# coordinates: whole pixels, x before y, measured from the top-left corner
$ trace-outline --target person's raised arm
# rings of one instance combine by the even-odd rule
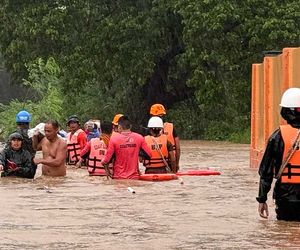
[[[42,145],[42,141],[45,139],[43,137],[43,139],[39,141],[39,136],[37,135],[33,135],[32,140],[32,146],[35,151],[40,151],[42,148],[41,143]]]

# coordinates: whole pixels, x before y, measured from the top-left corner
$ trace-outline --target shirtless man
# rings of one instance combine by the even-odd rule
[[[54,120],[49,120],[51,121],[46,122],[44,130],[45,130],[45,136],[39,143],[37,136],[33,136],[33,146],[37,151],[42,150],[43,155],[43,159],[34,158],[33,160],[35,164],[42,164],[42,174],[49,176],[66,176],[66,166],[65,164],[67,152],[67,145],[65,141],[57,135],[59,130],[59,126],[58,122]]]

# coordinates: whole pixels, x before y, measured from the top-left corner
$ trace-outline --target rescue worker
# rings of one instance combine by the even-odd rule
[[[285,125],[282,125],[272,133],[268,141],[259,169],[260,180],[258,197],[256,198],[259,203],[258,209],[259,215],[263,218],[267,218],[269,214],[267,202],[267,195],[271,188],[272,181],[274,176],[277,178],[273,192],[273,198],[275,198],[277,219],[279,220],[294,221],[300,221],[300,177],[299,173],[300,163],[299,136],[300,122],[300,88],[290,88],[284,92],[280,103],[281,109],[281,116],[289,124]],[[280,174],[282,169],[284,171]]]
[[[159,117],[151,117],[148,122],[148,127],[151,133],[145,137],[146,142],[151,151],[151,155],[152,155],[150,160],[144,160],[144,166],[146,167],[145,174],[153,174],[166,173],[171,171],[175,173],[176,171],[176,164],[173,146],[171,142],[168,140],[167,135],[163,134],[163,120]]]
[[[144,155],[147,159],[151,159],[151,152],[146,143],[144,137],[136,133],[131,131],[131,122],[127,116],[121,116],[118,122],[118,129],[120,131],[110,138],[108,149],[105,157],[102,161],[102,164],[105,165],[106,171],[109,172],[107,165],[112,159],[114,155],[113,170],[113,175],[109,174],[109,176],[115,179],[139,179],[139,164],[138,159],[140,150],[142,150]]]
[[[175,152],[176,164],[176,173],[179,169],[180,154],[180,145],[179,138],[175,129],[173,123],[168,122],[164,122],[164,129],[163,127],[164,134],[166,134],[168,138],[168,139],[172,144]],[[150,109],[150,115],[153,116],[158,116],[162,118],[166,115],[166,111],[165,107],[161,104],[153,104]]]
[[[118,122],[121,116],[122,118],[123,114],[116,114],[113,119],[112,124],[112,136],[119,132],[118,129]]]
[[[76,165],[76,164],[80,159],[80,155],[81,151],[85,146],[87,142],[86,134],[80,127],[80,123],[78,117],[75,115],[73,115],[68,118],[67,125],[69,127],[69,131],[70,131],[67,135],[67,148],[68,152],[67,159],[67,164],[70,165]]]
[[[23,138],[23,143],[22,141],[23,147],[24,149],[29,151],[33,159],[34,155],[35,157],[36,151],[33,147],[32,144],[32,139],[28,137],[28,132],[31,120],[31,115],[28,111],[24,110],[19,111],[16,116],[16,120],[17,130],[14,132],[17,132],[21,134]]]
[[[36,172],[36,165],[32,161],[32,157],[28,150],[24,149],[22,144],[24,140],[21,134],[16,131],[9,136],[7,146],[0,152],[0,167],[1,173],[1,177],[12,176],[16,176],[20,177],[33,179]]]
[[[88,142],[87,143],[85,147],[81,152],[81,158],[77,164],[75,166],[80,167],[83,160],[87,158],[86,165],[87,163],[87,169],[89,173],[89,175],[96,176],[106,176],[106,173],[104,168],[101,164],[101,160],[105,157],[110,138],[112,131],[112,124],[109,122],[102,122],[100,126],[102,132],[100,138],[93,138]]]

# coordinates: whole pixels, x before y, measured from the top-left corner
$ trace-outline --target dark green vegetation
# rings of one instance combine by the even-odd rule
[[[20,84],[24,78],[38,91],[39,98],[23,103],[13,102],[11,106],[25,105],[34,115],[35,122],[46,117],[58,117],[61,121],[70,114],[77,113],[83,120],[94,117],[110,121],[115,113],[128,113],[136,124],[145,124],[148,118],[147,114],[151,104],[158,102],[164,104],[168,110],[168,119],[174,121],[180,136],[187,139],[215,139],[247,142],[249,138],[251,83],[251,63],[262,61],[262,51],[300,45],[300,1],[268,0],[221,1],[213,0],[181,0],[155,1],[141,0],[137,1],[127,0],[102,1],[94,0],[60,1],[14,1],[2,0],[0,6],[0,38],[1,52],[6,67],[13,75],[14,83]],[[0,122],[3,127],[3,117],[13,115],[6,106]]]

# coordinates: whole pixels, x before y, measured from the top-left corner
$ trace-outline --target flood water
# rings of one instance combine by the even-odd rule
[[[256,198],[258,187],[258,178],[257,169],[249,169],[249,145],[232,144],[223,142],[182,141],[181,170],[213,168],[222,172],[221,176],[183,176],[184,185],[177,180],[165,182],[119,181],[108,180],[104,177],[89,177],[84,169],[69,169],[65,178],[47,178],[42,176],[39,168],[35,180],[8,178],[0,178],[0,233],[1,237],[0,249],[146,249],[248,249],[274,249],[299,248],[300,225],[296,222],[286,222],[276,221],[274,207],[270,192],[269,199],[270,218],[266,221],[258,216]],[[130,186],[137,192],[133,194],[126,189]]]

